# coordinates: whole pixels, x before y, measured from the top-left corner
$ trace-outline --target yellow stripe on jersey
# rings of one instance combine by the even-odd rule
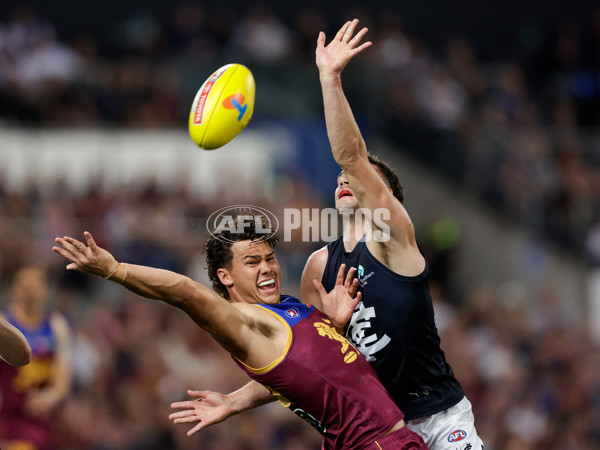
[[[266,366],[259,368],[253,368],[236,358],[242,365],[252,372],[258,374],[263,374],[268,372],[275,367],[285,358],[289,351],[292,341],[292,332],[291,328],[287,322],[279,315],[273,311],[260,305],[255,305],[267,311],[273,315],[283,323],[287,329],[288,335],[286,346],[283,353],[275,360]]]

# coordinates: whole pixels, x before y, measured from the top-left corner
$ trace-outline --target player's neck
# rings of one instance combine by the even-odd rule
[[[368,225],[364,219],[354,220],[357,217],[353,215],[352,220],[348,220],[344,221],[343,226],[343,238],[345,250],[348,252],[352,251],[365,233],[367,233]]]

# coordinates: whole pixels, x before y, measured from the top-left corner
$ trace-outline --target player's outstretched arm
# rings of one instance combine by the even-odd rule
[[[56,238],[55,242],[60,245],[52,247],[53,251],[61,255],[71,262],[65,267],[69,270],[76,270],[91,274],[117,282],[129,290],[143,297],[163,301],[184,311],[202,328],[213,336],[224,349],[236,356],[246,354],[248,346],[248,325],[246,316],[209,288],[192,280],[188,277],[166,270],[131,264],[120,263],[106,250],[98,246],[90,233],[86,231],[84,235],[86,244],[71,237]]]
[[[265,404],[276,400],[265,387],[255,381],[251,381],[241,388],[227,395],[211,391],[201,391],[187,390],[188,395],[195,400],[176,402],[171,404],[171,408],[182,410],[171,414],[169,418],[176,424],[184,424],[197,423],[186,434],[190,436],[204,428],[219,423],[236,414]]]
[[[343,90],[341,80],[341,73],[349,62],[357,55],[372,45],[370,41],[361,42],[368,30],[363,28],[356,32],[358,20],[354,19],[345,23],[328,45],[323,31],[319,34],[316,50],[316,59],[322,91],[327,132],[334,158],[343,171],[361,207],[375,214],[378,209],[386,212],[382,219],[388,226],[392,239],[404,249],[410,248],[414,259],[420,260],[414,237],[414,228],[411,220],[401,203],[391,194],[390,190],[370,163],[366,145]],[[378,223],[371,221],[375,228],[383,229]]]
[[[327,46],[324,32],[320,32],[317,42],[316,55],[316,63],[318,68],[324,102],[324,106],[327,131],[333,154],[336,161],[342,168],[353,163],[361,155],[366,158],[367,154],[366,146],[342,88],[341,79],[341,73],[348,63],[358,54],[373,44],[369,41],[361,44],[361,40],[367,32],[367,28],[363,28],[354,36],[354,32],[359,21],[356,19],[346,22]]]
[[[2,318],[0,318],[0,357],[9,364],[13,366],[20,366],[28,364],[31,359],[31,349],[25,337],[18,329]]]
[[[326,46],[326,38],[323,32],[319,34],[316,50],[316,59],[322,91],[327,132],[333,156],[343,171],[362,208],[373,211],[378,208],[386,208],[391,211],[398,206],[388,191],[387,187],[369,162],[367,148],[342,87],[341,74],[346,65],[357,55],[373,44],[369,41],[360,43],[368,30],[364,28],[355,33],[359,21],[355,19],[345,23],[332,40]]]

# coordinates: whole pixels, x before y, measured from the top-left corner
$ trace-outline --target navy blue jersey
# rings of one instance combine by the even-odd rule
[[[444,410],[458,403],[464,396],[463,390],[448,364],[440,347],[440,340],[435,323],[434,314],[428,283],[428,265],[419,276],[409,277],[398,275],[383,265],[371,253],[362,239],[350,253],[345,251],[342,237],[328,245],[328,258],[322,281],[326,290],[330,291],[335,285],[337,273],[342,263],[355,268],[363,298],[354,313],[347,327],[346,336],[361,352],[375,369],[380,379],[408,420],[424,417]]]

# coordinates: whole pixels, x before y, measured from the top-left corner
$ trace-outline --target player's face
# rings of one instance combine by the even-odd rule
[[[233,256],[231,270],[223,269],[225,280],[221,279],[228,289],[232,301],[251,303],[276,304],[280,303],[280,292],[281,272],[274,251],[267,242],[253,242],[248,240],[234,243],[231,248]]]
[[[16,275],[12,289],[13,300],[21,305],[32,308],[42,308],[45,304],[48,287],[45,273],[36,268],[25,268]]]
[[[358,201],[353,192],[345,175],[342,173],[338,176],[337,183],[337,187],[335,191],[335,206],[338,211],[342,209],[350,209],[355,210],[358,206]]]
[[[348,209],[355,210],[359,207],[358,200],[354,194],[346,177],[343,172],[337,177],[337,187],[335,191],[335,206],[338,211],[342,209]],[[372,164],[371,165],[385,184],[386,182],[385,177],[378,167]],[[391,189],[388,188],[390,191],[391,194]]]

